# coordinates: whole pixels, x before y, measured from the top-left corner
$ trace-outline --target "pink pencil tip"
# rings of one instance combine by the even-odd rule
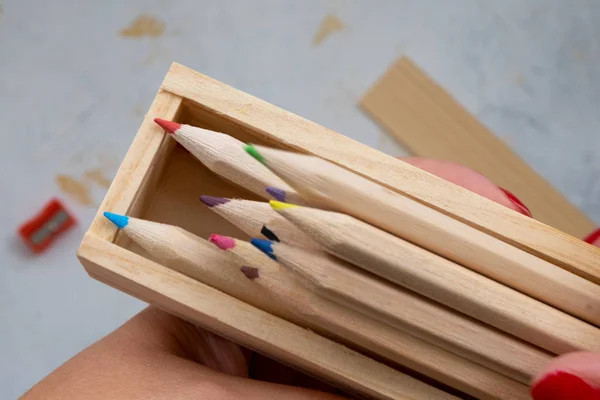
[[[235,240],[230,237],[223,236],[215,234],[211,234],[209,238],[209,241],[214,244],[219,248],[222,250],[227,250],[231,249],[235,247]]]
[[[156,123],[160,126],[167,132],[171,134],[175,133],[175,132],[181,128],[181,124],[175,122],[169,121],[159,118],[155,118],[154,121]]]

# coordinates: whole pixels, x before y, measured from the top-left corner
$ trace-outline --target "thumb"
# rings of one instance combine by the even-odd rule
[[[544,369],[533,382],[531,393],[534,400],[551,400],[568,399],[595,400],[600,399],[600,354],[587,352],[575,352],[556,357]],[[600,229],[598,229],[583,240],[593,245],[600,247]]]
[[[532,216],[530,210],[514,195],[507,190],[499,187],[486,177],[479,173],[462,165],[447,161],[416,157],[407,157],[400,159],[405,162],[450,182],[514,210],[530,217]]]
[[[582,352],[575,352],[560,356],[551,361],[533,382],[531,393],[534,400],[556,400],[563,399],[596,400],[600,399],[600,354],[596,353]]]

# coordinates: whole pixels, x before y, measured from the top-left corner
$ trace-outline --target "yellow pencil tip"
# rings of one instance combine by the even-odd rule
[[[274,200],[270,200],[269,203],[271,207],[275,210],[281,210],[291,208],[298,208],[299,206],[292,204],[278,201]]]

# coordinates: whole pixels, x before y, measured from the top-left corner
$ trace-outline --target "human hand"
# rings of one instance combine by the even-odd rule
[[[569,399],[586,400],[600,400],[600,354],[585,352],[574,352],[554,358],[537,376],[532,383],[531,393],[534,400],[560,400]],[[496,186],[486,178],[466,168],[449,163],[445,163],[435,160],[413,158],[406,161],[429,172],[522,213],[531,217],[529,210],[515,196]],[[584,240],[600,248],[600,229],[587,236]]]
[[[253,355],[247,350],[169,314],[151,307],[137,315],[114,332],[78,354],[39,383],[23,396],[24,400],[69,398],[102,399],[163,398],[173,399],[204,398],[230,400],[241,398],[247,399],[334,400],[340,392],[326,385],[259,355]],[[585,399],[600,398],[598,392],[592,397],[593,389],[584,383],[600,385],[600,356],[588,353],[575,353],[556,358],[536,380],[532,392],[536,400],[574,398]],[[516,197],[495,185],[482,175],[456,164],[421,158],[408,158],[404,161],[528,216],[530,212]],[[563,397],[548,397],[559,394]]]
[[[322,391],[336,390],[291,369],[248,351],[237,345],[156,308],[149,307],[131,319],[118,329],[75,356],[44,379],[23,396],[23,400],[84,399],[88,400],[103,399],[119,400],[142,399],[164,399],[267,400],[271,399],[308,400],[333,400],[342,398]],[[290,385],[298,385],[322,390],[317,391]],[[258,381],[249,377],[268,381]]]

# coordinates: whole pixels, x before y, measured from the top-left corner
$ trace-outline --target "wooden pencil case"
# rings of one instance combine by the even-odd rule
[[[244,238],[244,234],[199,203],[199,196],[203,194],[254,199],[254,195],[217,177],[167,135],[152,120],[158,117],[226,133],[241,140],[316,155],[361,174],[393,190],[404,194],[598,283],[600,274],[595,264],[600,260],[600,251],[578,240],[391,157],[178,64],[173,63],[78,251],[78,257],[90,276],[142,300],[162,308],[248,347],[305,371],[350,391],[374,398],[410,398],[411,388],[389,377],[356,374],[356,359],[348,350],[320,336],[245,304],[228,295],[160,265],[122,235],[101,215],[104,210],[178,226],[205,238],[212,232]]]

